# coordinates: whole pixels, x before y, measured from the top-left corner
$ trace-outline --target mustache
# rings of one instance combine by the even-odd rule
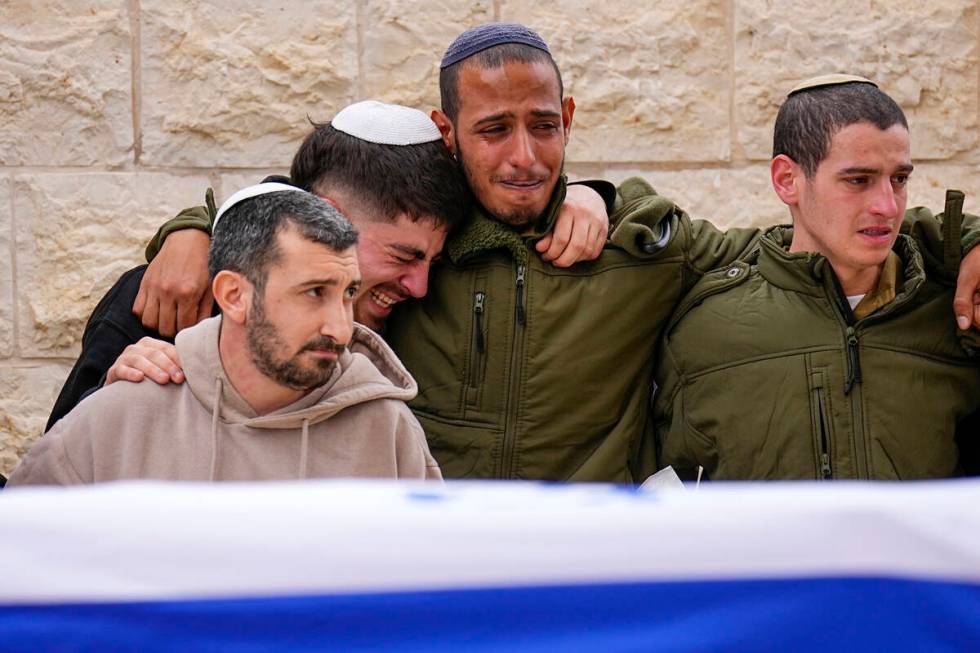
[[[328,336],[323,336],[309,341],[300,349],[298,353],[306,351],[333,351],[339,355],[348,349],[345,345],[339,343],[334,339]]]

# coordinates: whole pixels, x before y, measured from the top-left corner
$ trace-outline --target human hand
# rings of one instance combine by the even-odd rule
[[[175,345],[167,342],[144,336],[137,342],[126,347],[107,372],[105,386],[119,380],[141,382],[146,377],[163,386],[170,382],[181,384],[185,379]]]
[[[569,267],[575,263],[582,261],[593,260],[599,256],[606,241],[609,227],[609,221],[604,200],[596,191],[585,185],[568,185],[565,200],[562,205],[552,232],[540,239],[534,246],[543,260],[557,267]]]
[[[980,246],[976,246],[961,261],[954,301],[954,311],[957,317],[957,324],[961,330],[967,330],[971,325],[980,329]]]
[[[166,239],[162,247],[145,272],[132,310],[134,314],[140,316],[143,326],[171,338],[180,330],[193,325],[211,315],[213,301],[207,267],[208,252],[210,237],[206,232],[196,229],[184,229],[171,233]]]

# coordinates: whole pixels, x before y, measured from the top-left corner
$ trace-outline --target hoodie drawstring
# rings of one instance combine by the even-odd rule
[[[302,421],[301,450],[298,474],[298,478],[302,480],[306,478],[307,474],[308,447],[309,437],[309,419],[305,417]]]
[[[211,438],[211,455],[209,481],[213,482],[216,480],[216,476],[218,453],[218,423],[221,405],[222,387],[222,381],[220,377],[215,379],[215,397],[212,409]]]

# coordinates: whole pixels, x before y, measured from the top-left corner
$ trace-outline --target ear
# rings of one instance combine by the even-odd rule
[[[343,212],[339,204],[334,198],[324,195],[318,195],[318,197],[330,205],[339,212],[343,213]]]
[[[212,283],[212,289],[213,297],[220,307],[224,318],[232,321],[243,326],[248,316],[253,299],[254,287],[244,276],[239,273],[227,270],[218,271]]]
[[[430,116],[441,132],[445,145],[454,156],[456,155],[455,146],[455,140],[454,127],[452,122],[440,109],[433,109]]]
[[[800,187],[805,178],[802,167],[786,155],[780,154],[773,158],[770,164],[770,171],[773,188],[783,203],[791,207],[797,206],[800,199]]]
[[[575,103],[573,97],[569,96],[562,101],[562,118],[564,134],[564,139],[566,146],[569,141],[571,126],[575,109]]]

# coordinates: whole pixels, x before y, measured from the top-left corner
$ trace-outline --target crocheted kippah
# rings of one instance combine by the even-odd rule
[[[548,46],[536,32],[522,25],[514,23],[489,23],[469,29],[456,38],[446,51],[439,68],[445,68],[488,48],[505,43],[519,43],[536,48],[550,54]]]
[[[866,78],[855,75],[845,74],[828,74],[811,78],[802,82],[792,89],[787,95],[788,97],[802,91],[821,87],[851,83],[867,83],[877,88],[877,84]]]
[[[213,234],[220,218],[235,205],[245,200],[261,195],[274,192],[285,191],[290,191],[307,192],[298,187],[283,183],[273,182],[264,182],[259,184],[247,187],[236,192],[229,197],[220,207],[212,223],[212,234]]]
[[[400,146],[417,144],[440,140],[441,134],[437,126],[424,112],[408,107],[369,100],[349,105],[336,114],[331,123],[334,128],[362,140],[378,144]]]

